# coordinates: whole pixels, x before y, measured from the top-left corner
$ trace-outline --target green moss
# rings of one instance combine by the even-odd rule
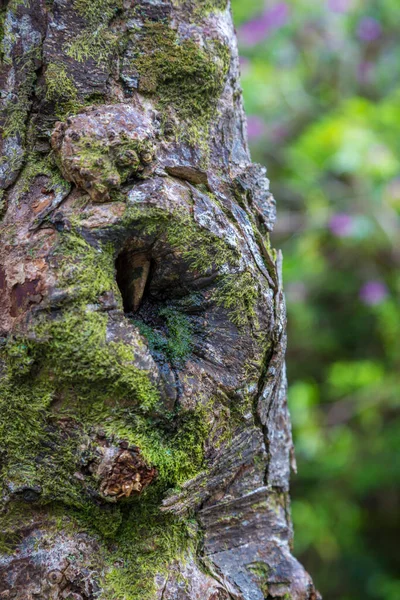
[[[266,564],[262,562],[255,562],[247,566],[247,569],[252,573],[256,580],[266,599],[267,598],[273,598],[269,594],[268,583],[268,579],[271,575],[271,571],[270,567]]]
[[[90,428],[97,423],[103,425],[103,419],[107,417],[111,436],[118,435],[119,419],[122,413],[116,409],[128,401],[132,411],[145,411],[151,408],[158,399],[157,391],[149,381],[147,373],[135,367],[132,349],[120,343],[105,343],[105,315],[85,315],[74,312],[60,319],[37,326],[35,340],[20,339],[10,340],[1,353],[7,371],[0,384],[0,435],[1,479],[5,492],[13,491],[16,499],[35,500],[35,504],[59,504],[72,512],[82,525],[100,532],[102,536],[114,538],[122,521],[122,515],[118,507],[99,506],[92,502],[74,473],[81,468],[82,448],[88,445]],[[11,536],[13,519],[7,511],[0,515],[0,547],[11,546],[18,541],[17,536]],[[52,403],[63,398],[71,411],[61,411],[59,416],[72,419],[66,428],[52,415]],[[171,464],[170,468],[160,468],[165,483],[167,473],[175,472]],[[172,448],[166,446],[164,461],[173,456]],[[158,461],[157,449],[152,448],[152,458]],[[96,482],[89,478],[86,484],[96,487]],[[148,422],[148,437],[154,434]],[[146,435],[141,427],[141,439]],[[179,470],[179,460],[173,465]],[[112,407],[107,403],[112,398]],[[15,527],[21,524],[17,519]]]
[[[256,307],[260,296],[259,291],[258,283],[254,275],[249,271],[244,271],[240,273],[233,273],[222,276],[213,297],[217,304],[229,310],[231,321],[239,326],[243,326],[256,319]]]
[[[58,119],[64,121],[69,115],[81,112],[88,106],[104,103],[104,94],[92,93],[88,95],[80,94],[73,77],[73,74],[68,72],[67,66],[60,62],[51,62],[47,67],[45,72],[46,92],[46,99],[55,104],[55,114]]]
[[[7,472],[14,471],[16,478],[21,483],[30,475],[29,470],[35,470],[35,463],[30,464],[25,459],[29,456],[33,456],[39,452],[45,421],[45,416],[52,399],[52,386],[43,382],[36,382],[18,381],[15,377],[9,376],[1,381],[0,406],[0,448],[3,459],[3,467],[2,474],[4,479],[5,473],[4,464],[7,464]]]
[[[19,7],[25,7],[29,5],[30,0],[10,0],[8,3],[7,10],[8,10],[13,13],[16,14],[17,11]]]
[[[117,45],[118,37],[107,30],[106,26],[103,28],[99,29],[94,32],[89,31],[78,35],[73,42],[69,44],[66,50],[66,54],[78,62],[83,62],[88,59],[91,58],[100,64],[108,62],[111,55],[115,52]]]
[[[68,189],[70,184],[64,180],[51,154],[44,157],[40,154],[32,152],[27,156],[24,168],[18,180],[17,185],[18,194],[22,194],[28,191],[35,178],[40,175],[46,175],[49,179],[48,190],[62,187],[66,187]]]
[[[250,571],[258,577],[260,578],[267,579],[270,574],[270,569],[268,565],[262,562],[254,562],[256,563],[252,563],[247,567],[249,571]]]
[[[160,311],[160,316],[165,318],[168,332],[168,336],[167,355],[174,364],[181,364],[187,357],[191,350],[191,334],[192,334],[190,321],[187,316],[171,308],[166,308]]]
[[[146,337],[150,350],[155,353],[160,353],[166,357],[174,367],[180,367],[190,354],[191,348],[192,330],[190,320],[187,316],[172,308],[166,308],[159,311],[158,316],[165,322],[165,330],[158,330],[140,321],[135,320],[134,322],[141,334]]]
[[[73,474],[78,464],[79,432],[67,434],[53,426],[49,420],[49,409],[55,393],[55,388],[51,381],[44,378],[33,379],[9,374],[1,383],[0,402],[0,448],[2,459],[1,477],[5,493],[13,491],[17,498],[44,503],[62,501],[65,506],[81,507],[83,503],[80,487]],[[3,523],[0,516],[0,530]]]
[[[93,503],[86,503],[83,509],[81,509],[79,513],[75,512],[75,517],[80,525],[86,525],[89,529],[93,529],[100,534],[106,540],[113,540],[117,537],[118,531],[123,521],[123,514],[119,506],[105,506],[101,507],[93,506]]]
[[[217,10],[221,11],[226,9],[228,5],[228,0],[200,0],[200,2],[197,1],[196,3],[201,10],[209,12],[216,10]]]
[[[35,352],[40,348],[40,371],[61,386],[74,385],[80,395],[89,396],[93,388],[102,389],[104,393],[116,397],[128,396],[132,402],[137,401],[144,409],[148,409],[156,403],[158,395],[150,381],[146,372],[135,367],[135,357],[131,347],[120,342],[106,342],[107,314],[86,310],[86,304],[96,302],[104,292],[114,292],[116,299],[120,297],[115,279],[113,248],[109,246],[93,247],[76,233],[70,232],[61,235],[59,246],[53,255],[59,270],[61,286],[69,292],[69,308],[63,312],[61,318],[50,319],[45,315],[35,326],[35,343],[32,349],[32,342],[26,346],[31,359],[18,357],[19,368],[30,368],[29,360],[35,360]],[[12,357],[8,349],[8,358],[12,364]]]
[[[106,590],[104,595],[106,600],[154,600],[156,592],[155,573],[167,575],[169,565],[175,560],[182,564],[185,560],[185,555],[190,551],[195,552],[198,544],[198,534],[195,522],[179,520],[171,516],[160,514],[158,507],[158,497],[149,495],[131,511],[118,534],[118,550],[111,558],[110,563],[116,563],[120,566],[111,570],[105,579]]]
[[[66,49],[67,54],[79,62],[81,62],[91,58],[100,64],[108,62],[111,56],[116,50],[118,42],[118,36],[112,33],[108,25],[112,19],[122,7],[122,1],[106,0],[75,0],[74,7],[79,16],[83,17],[86,23],[86,28],[84,32],[77,35],[74,41],[69,44]]]
[[[81,170],[88,170],[93,174],[92,188],[101,196],[108,193],[111,187],[115,188],[114,192],[118,193],[119,186],[126,181],[129,176],[146,177],[143,172],[146,165],[151,162],[154,156],[154,146],[150,140],[139,140],[121,136],[118,144],[114,147],[110,146],[107,140],[96,140],[83,134],[75,144],[76,166]]]
[[[219,269],[224,266],[233,266],[238,263],[239,257],[237,250],[228,245],[225,240],[198,226],[192,220],[180,218],[181,219],[175,219],[169,223],[166,232],[167,240],[173,248],[180,250],[181,254],[189,263],[193,269],[205,274],[213,268]]]
[[[31,96],[37,76],[35,71],[36,67],[36,62],[32,53],[29,55],[25,55],[22,60],[24,61],[25,65],[24,71],[26,74],[24,81],[18,88],[18,93],[16,97],[16,102],[8,103],[5,112],[5,123],[2,129],[2,134],[4,138],[18,135],[22,138],[25,138],[27,117],[31,104]]]
[[[67,506],[83,509],[88,502],[83,498],[81,489],[74,476],[78,461],[78,450],[81,444],[84,428],[67,428],[67,434],[62,428],[51,424],[50,406],[55,398],[63,397],[78,400],[82,405],[87,404],[86,413],[91,415],[93,424],[95,406],[111,398],[114,404],[124,400],[139,413],[151,410],[158,400],[158,391],[150,381],[147,372],[136,367],[133,349],[122,343],[106,342],[106,315],[73,310],[63,314],[62,318],[52,320],[46,319],[35,327],[34,341],[25,338],[10,340],[1,353],[6,365],[6,375],[2,382],[0,394],[0,450],[2,457],[2,480],[5,485],[12,481],[12,488],[40,486],[40,502],[60,501]]]
[[[151,417],[139,415],[131,409],[120,409],[114,412],[112,419],[106,420],[102,414],[104,429],[110,434],[116,435],[121,439],[126,439],[133,445],[139,446],[145,459],[148,463],[157,467],[159,487],[164,490],[178,486],[188,479],[192,478],[204,469],[204,444],[209,432],[209,427],[206,409],[199,406],[196,410],[179,412],[174,418],[172,414],[169,422],[155,424]]]
[[[0,402],[2,416],[0,420],[1,436],[2,469],[1,474],[5,492],[14,491],[12,503],[5,505],[0,514],[0,551],[12,551],[19,540],[19,532],[27,520],[29,524],[30,508],[27,502],[33,503],[32,509],[37,513],[41,506],[46,506],[47,517],[57,513],[61,516],[69,515],[76,518],[80,524],[90,529],[95,529],[107,538],[114,536],[123,518],[117,506],[99,506],[93,503],[83,491],[81,482],[74,475],[81,468],[82,453],[78,450],[88,441],[82,430],[72,426],[66,430],[51,422],[49,406],[54,393],[49,394],[49,389],[41,389],[35,383],[33,391],[29,385],[12,381],[13,392],[7,394],[8,383],[2,391]],[[96,485],[94,480],[89,483]]]
[[[134,405],[144,410],[150,410],[158,401],[158,392],[150,380],[147,372],[135,366],[135,356],[131,347],[121,342],[106,342],[106,333],[107,315],[78,308],[63,312],[62,318],[51,320],[46,319],[36,327],[36,335],[43,341],[39,343],[42,376],[56,381],[59,387],[73,386],[76,393],[82,398],[90,398],[101,392],[102,397],[127,398]]]
[[[228,5],[228,0],[173,0],[173,2],[176,6],[184,8],[192,13],[194,18],[201,18],[207,16],[210,12],[225,11]]]
[[[22,502],[16,502],[8,506],[3,508],[0,514],[0,554],[10,554],[14,551],[15,547],[20,541],[22,536],[18,530],[28,519],[32,517],[32,511],[29,506]]]
[[[45,75],[46,85],[46,97],[50,100],[74,100],[77,96],[77,89],[72,78],[68,74],[65,66],[60,63],[51,63],[47,66]]]
[[[93,247],[75,232],[71,231],[62,234],[59,245],[54,254],[57,260],[59,270],[61,286],[70,290],[70,300],[73,304],[81,306],[89,302],[96,302],[103,293],[112,291],[118,300],[120,296],[115,278],[114,257],[114,251],[111,245]]]
[[[230,55],[228,49],[218,41],[209,41],[207,48],[202,48],[193,40],[180,40],[174,30],[164,24],[147,22],[135,36],[135,55],[131,65],[139,73],[139,91],[146,94],[157,94],[160,109],[167,111],[171,108],[175,109],[177,115],[188,124],[193,136],[195,133],[195,126],[204,133],[214,113],[218,99],[222,92],[229,67]]]
[[[155,208],[151,209],[127,205],[124,220],[127,225],[135,222],[135,226],[139,227],[144,234],[152,235],[156,232],[165,237],[166,242],[186,260],[192,268],[204,274],[213,269],[218,269],[224,266],[238,266],[240,257],[238,251],[227,244],[225,240],[202,228],[188,215],[182,215],[178,213],[169,214],[161,209]]]
[[[108,23],[111,19],[122,7],[122,0],[75,0],[73,4],[74,8],[79,15],[84,18],[90,27],[95,28],[102,25],[106,22]]]
[[[61,63],[57,63],[53,62],[48,65],[45,72],[46,90],[46,99],[55,103],[56,115],[60,120],[64,120],[69,114],[78,112],[83,109],[86,103],[79,99],[78,91],[73,78],[67,71],[66,66]]]

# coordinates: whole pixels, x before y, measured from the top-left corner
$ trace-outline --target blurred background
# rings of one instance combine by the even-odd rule
[[[325,600],[400,600],[400,255],[399,232],[400,196],[400,0],[232,0],[239,40],[242,78],[253,160],[267,165],[278,207],[278,220],[273,239],[275,247],[282,247],[289,322],[288,372],[290,384],[290,400],[299,474],[293,477],[292,508],[296,531],[295,553],[311,573]]]

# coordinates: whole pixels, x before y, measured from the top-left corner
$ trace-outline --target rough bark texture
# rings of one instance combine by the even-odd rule
[[[216,600],[314,599],[318,596],[307,573],[290,553],[292,537],[288,491],[292,445],[285,384],[285,309],[280,276],[280,259],[267,239],[275,218],[275,206],[263,168],[251,163],[246,142],[235,39],[229,6],[225,0],[12,0],[2,9],[1,136],[0,355],[0,460],[2,475],[0,530],[0,599]]]

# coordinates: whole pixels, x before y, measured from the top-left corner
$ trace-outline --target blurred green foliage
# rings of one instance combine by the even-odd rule
[[[279,211],[273,245],[283,248],[285,260],[284,273],[289,315],[289,393],[299,472],[293,483],[293,516],[296,530],[295,551],[314,578],[326,600],[400,600],[400,374],[400,246],[399,242],[400,180],[400,0],[250,0],[232,0],[239,39],[242,79],[253,159],[267,165]]]

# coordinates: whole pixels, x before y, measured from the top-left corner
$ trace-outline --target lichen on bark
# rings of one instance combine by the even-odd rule
[[[2,130],[0,254],[0,553],[0,597],[141,600],[262,600],[266,597],[312,600],[318,597],[308,575],[290,553],[292,534],[289,505],[289,469],[292,447],[284,373],[285,313],[278,253],[271,249],[269,238],[276,212],[263,167],[250,163],[238,77],[238,59],[230,11],[226,1],[142,0],[136,3],[80,0],[14,0],[5,7],[2,46]]]

